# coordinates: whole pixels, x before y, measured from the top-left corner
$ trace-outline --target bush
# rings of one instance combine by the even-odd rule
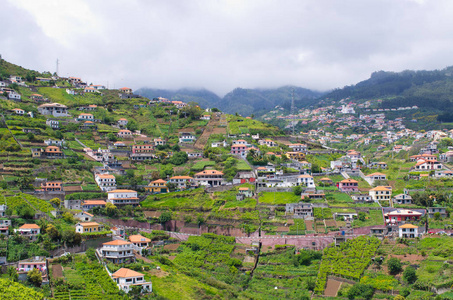
[[[401,261],[397,258],[390,258],[387,264],[388,266],[389,273],[393,275],[397,274],[402,271],[402,266]]]
[[[406,282],[410,284],[414,283],[417,279],[417,277],[416,272],[414,268],[410,266],[408,266],[405,270],[403,274],[403,278]]]
[[[348,299],[357,299],[355,298],[362,299],[372,299],[374,292],[374,290],[372,286],[359,283],[350,288],[347,294]]]

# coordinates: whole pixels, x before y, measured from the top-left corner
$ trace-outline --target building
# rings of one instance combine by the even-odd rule
[[[365,176],[369,181],[373,182],[379,180],[387,180],[386,174],[381,173],[377,172],[375,173],[373,173]]]
[[[23,225],[17,229],[14,229],[14,231],[19,233],[20,235],[24,236],[29,237],[30,240],[34,240],[40,233],[40,226],[39,226],[35,224],[25,224]]]
[[[117,133],[118,137],[123,138],[132,138],[133,135],[131,131],[126,129],[122,129],[124,130],[121,130]]]
[[[313,218],[313,207],[311,203],[308,203],[300,202],[298,203],[292,203],[286,204],[286,213],[292,213],[294,218],[300,218],[304,219],[309,218]]]
[[[449,216],[448,215],[447,211],[445,207],[428,207],[428,214],[429,218],[434,218],[436,213],[439,213],[441,218],[445,218]]]
[[[354,194],[350,196],[354,201],[356,203],[372,202],[373,201],[372,197],[368,194]]]
[[[21,100],[21,95],[13,90],[12,90],[6,93],[8,94],[8,99],[13,100]]]
[[[43,275],[47,274],[46,259],[46,257],[35,256],[35,257],[19,261],[18,264],[18,271],[21,272],[28,272],[34,269],[38,269]]]
[[[399,226],[399,238],[414,238],[419,237],[419,233],[418,226],[410,224],[406,224]]]
[[[38,111],[43,115],[51,115],[55,117],[65,117],[69,116],[67,106],[57,103],[49,103],[47,104],[43,104],[39,106],[38,107]]]
[[[114,240],[103,244],[102,248],[98,249],[98,253],[99,253],[101,257],[113,263],[117,264],[135,262],[135,256],[133,252],[133,243],[121,240]]]
[[[194,176],[195,182],[199,184],[200,185],[214,186],[218,186],[222,184],[224,180],[222,172],[215,170],[205,170],[203,171],[195,174]]]
[[[139,248],[143,249],[148,247],[151,241],[152,240],[141,235],[132,235],[128,237],[129,241],[135,246]]]
[[[436,161],[429,161],[421,159],[422,160],[418,160],[416,164],[413,168],[413,170],[419,171],[430,170],[439,170],[443,168],[443,166],[440,162]]]
[[[409,221],[418,221],[422,217],[423,213],[419,212],[419,211],[403,209],[397,209],[390,212],[384,214],[384,218],[387,224],[388,223],[395,223]]]
[[[143,144],[141,145],[133,145],[131,149],[133,154],[144,153],[150,153],[154,151],[154,145],[152,144]]]
[[[96,207],[104,207],[105,209],[106,201],[102,200],[85,200],[85,201],[81,203],[82,209],[82,210],[86,211],[92,209]]]
[[[122,268],[112,274],[112,278],[116,283],[118,285],[119,289],[127,293],[130,291],[132,286],[141,286],[141,292],[149,293],[152,292],[152,282],[145,282],[144,275],[138,272],[126,268]]]
[[[312,176],[310,175],[299,175],[297,181],[299,185],[303,185],[310,188],[314,188],[315,186],[314,180]]]
[[[169,183],[177,185],[178,189],[186,189],[191,187],[195,185],[195,183],[194,178],[193,178],[189,176],[174,176],[170,178],[168,183]]]
[[[295,143],[297,144],[288,144],[288,146],[291,150],[293,152],[307,152],[307,145],[305,144]]]
[[[391,200],[392,188],[389,186],[379,186],[374,188],[369,191],[369,194],[374,201],[379,201],[386,200],[390,201]]]
[[[396,195],[393,199],[393,203],[397,204],[406,205],[412,204],[412,197],[410,195],[406,194],[398,194],[400,195]]]
[[[242,156],[245,155],[248,149],[248,147],[246,145],[242,144],[233,144],[231,147],[230,153],[234,155],[238,155]]]
[[[95,177],[95,181],[101,190],[102,191],[106,192],[111,191],[116,189],[116,179],[114,175],[108,174],[96,174]]]
[[[196,136],[190,133],[185,132],[181,132],[179,138],[179,143],[191,143],[195,142],[196,138]]]
[[[124,88],[120,88],[119,91],[122,93],[129,94],[133,94],[133,93],[132,89],[127,87],[122,87]]]
[[[58,146],[47,146],[43,152],[42,151],[42,156],[49,159],[55,159],[64,158],[63,152],[62,152]]]
[[[76,218],[84,222],[90,222],[94,217],[95,216],[87,212],[83,211],[78,213],[75,215],[75,219]]]
[[[64,203],[64,207],[67,209],[74,209],[78,210],[82,209],[81,202],[82,204],[82,200],[66,200],[65,198]]]
[[[1,204],[3,205],[0,205],[0,217],[6,217],[6,212],[8,208],[9,207],[5,204]]]
[[[155,138],[153,141],[155,146],[159,146],[160,145],[162,146],[166,144],[166,141],[160,138]]]
[[[57,120],[47,119],[46,121],[46,125],[47,125],[53,129],[59,129],[60,127],[60,122]]]
[[[128,120],[124,118],[120,118],[117,122],[118,126],[123,127],[127,126],[128,122]]]
[[[18,115],[23,116],[25,113],[26,112],[22,109],[18,108],[15,108],[11,110],[13,112]]]
[[[324,177],[325,178],[321,178],[319,181],[319,184],[322,186],[329,186],[333,184],[333,182],[330,178]]]
[[[253,197],[253,192],[250,188],[246,187],[239,187],[238,192],[238,194],[243,195],[242,197],[244,198],[248,198]]]
[[[85,233],[100,232],[104,230],[104,226],[99,224],[95,222],[81,222],[76,224],[76,232],[81,234]]]
[[[305,154],[301,152],[286,152],[286,156],[291,159],[301,161],[305,159]]]
[[[137,195],[137,192],[133,190],[117,189],[116,190],[108,191],[108,197],[107,202],[109,202],[115,205],[116,206],[123,206],[128,205],[137,206],[139,203],[139,199]]]
[[[82,113],[77,117],[77,121],[94,121],[94,116],[92,114],[86,113]]]
[[[337,186],[340,191],[343,192],[357,192],[358,190],[358,181],[351,179],[345,179],[337,183]]]
[[[45,192],[58,191],[62,191],[62,182],[50,181],[48,181],[44,183],[41,183],[41,189]]]
[[[167,186],[167,182],[164,180],[162,179],[158,179],[154,181],[151,181],[149,185],[145,187],[145,191],[153,193],[159,193],[157,194],[164,193],[168,193],[169,191],[169,190]]]

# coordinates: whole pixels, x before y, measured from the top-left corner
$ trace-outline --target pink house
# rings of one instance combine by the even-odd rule
[[[345,179],[337,183],[337,186],[340,191],[345,192],[354,192],[358,191],[358,181],[351,179]]]
[[[237,154],[241,155],[245,152],[247,151],[248,147],[246,145],[242,144],[236,144],[231,146],[231,154]]]

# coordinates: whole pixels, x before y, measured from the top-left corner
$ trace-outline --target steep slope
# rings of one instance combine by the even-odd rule
[[[216,107],[221,100],[221,98],[212,92],[205,89],[186,89],[170,90],[160,89],[144,88],[139,89],[135,92],[140,95],[151,99],[157,97],[163,97],[171,100],[175,100],[182,101],[187,103],[193,101],[198,103],[202,107]]]

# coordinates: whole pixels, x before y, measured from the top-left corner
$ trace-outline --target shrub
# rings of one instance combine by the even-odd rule
[[[394,257],[390,258],[387,264],[388,266],[389,273],[393,275],[397,274],[402,271],[402,266],[401,261],[397,258],[392,258]]]

